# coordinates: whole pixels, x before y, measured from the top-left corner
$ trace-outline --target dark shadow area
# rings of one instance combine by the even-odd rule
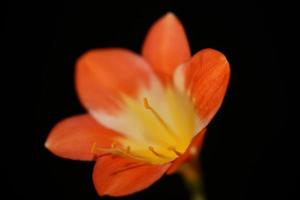
[[[122,47],[140,52],[144,37],[152,23],[167,12],[172,10],[179,18],[185,27],[193,54],[206,47],[217,49],[226,55],[231,65],[231,78],[229,88],[222,107],[209,125],[204,147],[201,156],[208,200],[228,199],[232,200],[275,199],[292,199],[292,192],[296,191],[293,182],[299,169],[295,168],[296,148],[294,137],[295,132],[289,131],[287,124],[291,117],[289,113],[292,107],[287,88],[292,84],[288,77],[294,66],[287,63],[293,56],[287,52],[286,44],[294,44],[289,15],[282,14],[290,10],[280,5],[262,5],[258,3],[236,4],[202,1],[166,1],[156,2],[101,1],[90,3],[83,1],[79,3],[27,3],[19,4],[9,3],[6,8],[5,27],[7,35],[5,38],[6,52],[5,56],[12,76],[8,76],[9,93],[6,97],[17,96],[7,99],[16,109],[8,118],[15,122],[8,133],[8,141],[3,166],[6,172],[4,178],[10,198],[25,199],[100,199],[95,192],[92,180],[93,163],[64,160],[49,153],[43,146],[48,133],[57,122],[67,117],[85,112],[79,101],[74,88],[74,64],[80,55],[91,48]],[[119,199],[188,199],[188,194],[178,175],[164,177],[148,189],[134,195]]]

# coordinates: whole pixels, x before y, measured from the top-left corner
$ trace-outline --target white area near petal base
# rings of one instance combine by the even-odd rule
[[[164,86],[155,78],[152,79],[150,88],[142,88],[136,98],[132,98],[128,96],[122,95],[122,109],[115,115],[109,115],[103,112],[95,110],[90,111],[91,115],[101,124],[126,136],[126,138],[118,141],[125,147],[130,146],[130,154],[140,157],[152,163],[164,163],[175,159],[178,155],[168,148],[173,147],[179,152],[183,153],[190,143],[194,135],[195,135],[200,131],[201,125],[200,120],[188,95],[184,92],[183,83],[179,75],[181,74],[177,74],[177,84],[175,87],[171,86]],[[146,98],[151,106],[159,115],[172,131],[170,132],[155,116],[152,112],[145,108],[144,103],[144,98]],[[160,156],[157,155],[148,149],[149,147],[153,148]]]

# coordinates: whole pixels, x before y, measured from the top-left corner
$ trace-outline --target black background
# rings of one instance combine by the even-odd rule
[[[297,157],[293,136],[298,131],[290,131],[287,123],[291,117],[289,113],[292,107],[287,87],[292,83],[288,78],[294,66],[287,63],[295,58],[288,45],[294,46],[293,29],[297,24],[293,22],[293,11],[287,6],[281,3],[263,4],[251,1],[245,4],[211,1],[162,1],[158,2],[150,1],[100,1],[93,3],[84,1],[80,3],[46,3],[28,2],[20,4],[11,2],[5,6],[5,49],[4,60],[10,72],[1,77],[8,89],[4,99],[12,103],[14,108],[6,118],[12,119],[13,123],[4,135],[9,137],[3,140],[3,160],[5,188],[8,195],[7,199],[19,198],[24,199],[82,199],[86,200],[98,198],[91,179],[93,163],[70,161],[53,156],[43,146],[45,140],[49,131],[58,121],[67,117],[85,112],[79,102],[74,89],[74,63],[81,54],[92,48],[115,47],[123,47],[139,52],[146,33],[152,23],[167,12],[172,11],[180,18],[185,27],[193,54],[206,47],[217,49],[226,55],[231,65],[232,74],[228,92],[222,107],[210,125],[201,156],[204,172],[208,200],[217,199],[243,200],[248,199],[297,199],[291,196],[296,188],[292,181],[296,179],[295,161]],[[121,199],[188,199],[188,194],[178,175],[164,177],[147,190]]]

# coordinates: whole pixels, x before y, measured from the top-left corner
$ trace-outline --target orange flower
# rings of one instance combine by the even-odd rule
[[[79,58],[76,67],[76,88],[80,99],[88,114],[71,117],[57,124],[51,132],[45,144],[51,152],[61,157],[77,160],[96,160],[93,175],[94,184],[99,195],[123,196],[139,191],[148,187],[160,178],[165,173],[170,174],[174,172],[182,165],[198,153],[202,145],[206,127],[220,107],[226,91],[230,74],[229,64],[223,54],[213,49],[205,49],[200,51],[191,58],[189,46],[183,27],[174,14],[168,13],[156,22],[151,28],[145,40],[142,50],[142,57],[128,50],[119,48],[97,49],[89,51]]]

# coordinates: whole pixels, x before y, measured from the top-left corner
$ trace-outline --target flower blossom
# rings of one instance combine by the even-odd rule
[[[173,13],[167,13],[152,25],[143,44],[141,55],[122,48],[107,48],[90,50],[82,55],[77,61],[75,75],[76,88],[79,98],[87,113],[68,118],[60,122],[53,128],[48,137],[45,146],[53,153],[58,156],[69,159],[96,162],[93,171],[93,181],[98,195],[122,196],[131,194],[147,188],[165,174],[172,174],[184,163],[198,155],[203,143],[206,127],[221,106],[228,85],[230,74],[229,64],[223,54],[213,49],[204,49],[191,56],[189,45],[183,26]]]

